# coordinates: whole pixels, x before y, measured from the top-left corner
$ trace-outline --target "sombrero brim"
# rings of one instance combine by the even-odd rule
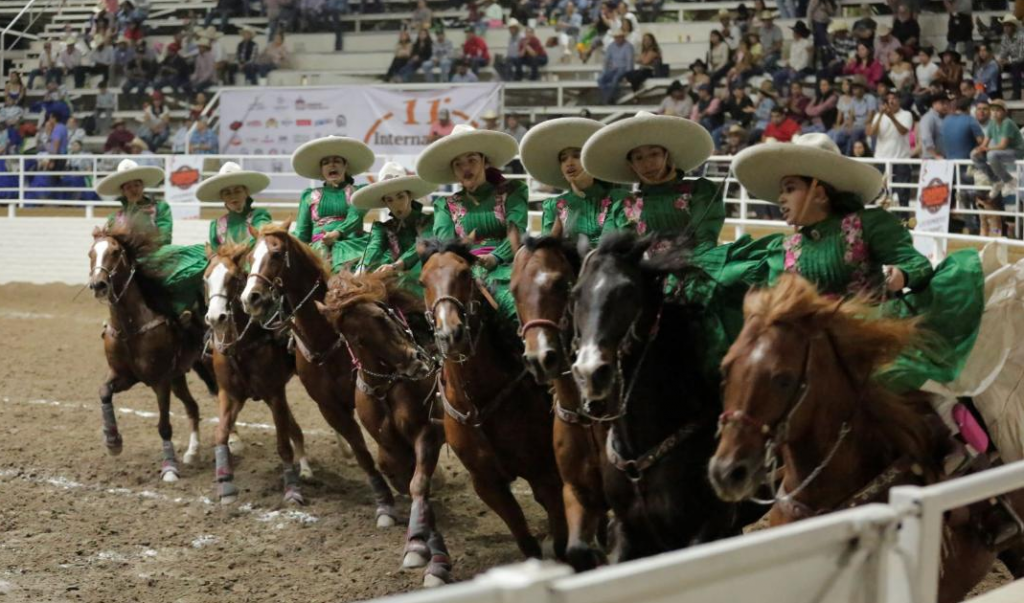
[[[493,167],[500,168],[513,159],[518,151],[518,144],[512,136],[501,132],[482,130],[474,130],[448,135],[432,143],[421,153],[416,165],[416,171],[419,177],[429,182],[439,184],[450,184],[458,181],[451,167],[451,162],[458,156],[472,152],[480,153],[485,156]]]
[[[215,202],[220,200],[220,191],[226,188],[242,185],[247,188],[250,196],[260,192],[270,185],[270,177],[263,173],[251,171],[240,171],[235,173],[219,174],[209,178],[200,185],[196,192],[196,198],[203,202]]]
[[[623,184],[638,182],[639,179],[629,166],[627,156],[631,150],[644,145],[656,145],[667,149],[674,166],[681,171],[689,171],[705,162],[713,151],[713,142],[710,134],[696,122],[673,116],[648,115],[629,118],[604,127],[592,136],[583,149],[582,158],[584,169],[597,179],[609,182]]]
[[[352,205],[359,209],[367,210],[385,207],[383,197],[396,194],[402,191],[408,191],[413,200],[419,199],[435,191],[437,186],[417,176],[406,176],[391,178],[371,184],[361,188],[355,192],[351,201]]]
[[[373,151],[365,144],[357,139],[346,137],[327,137],[314,140],[301,145],[292,155],[292,165],[295,172],[302,177],[314,180],[323,180],[319,162],[325,157],[336,156],[343,157],[347,163],[347,169],[346,174],[353,177],[366,171],[373,165],[375,158]]]
[[[601,123],[584,118],[566,117],[547,121],[533,127],[524,137],[520,146],[520,158],[527,172],[535,179],[547,185],[568,190],[571,186],[562,173],[560,166],[559,153],[568,148],[582,148],[590,137],[602,127]]]
[[[865,205],[873,202],[884,187],[883,175],[872,166],[825,150],[789,143],[764,143],[741,151],[734,160],[733,165],[736,177],[752,197],[778,204],[781,180],[787,176],[800,176],[814,178],[835,187],[838,191],[856,193]]]
[[[121,188],[123,184],[140,179],[147,188],[157,185],[164,179],[164,172],[159,168],[152,166],[140,166],[131,169],[111,174],[100,180],[95,189],[100,196],[122,196]]]

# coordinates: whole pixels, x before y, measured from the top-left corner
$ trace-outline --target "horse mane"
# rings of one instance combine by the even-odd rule
[[[96,228],[93,233],[94,238],[107,237],[114,239],[123,249],[129,262],[135,265],[135,274],[134,281],[139,288],[145,302],[148,307],[162,314],[173,317],[174,313],[168,298],[168,293],[162,282],[173,266],[174,258],[169,255],[163,258],[154,257],[156,253],[161,247],[160,234],[156,229],[136,228],[122,224],[115,224],[102,228]]]
[[[340,312],[358,303],[384,303],[397,308],[405,314],[422,314],[424,310],[423,301],[402,287],[398,275],[393,273],[364,273],[358,274],[342,271],[330,278],[325,304],[331,311]]]
[[[419,241],[418,246],[421,261],[425,264],[429,258],[438,253],[452,253],[462,258],[472,266],[476,261],[476,256],[473,255],[468,244],[464,241],[460,239],[443,240],[436,238],[424,238]]]
[[[575,244],[568,239],[550,236],[542,236],[540,237],[527,237],[523,242],[523,246],[531,253],[541,249],[556,249],[561,251],[574,270],[574,272],[578,274],[581,264],[581,258],[578,250]]]
[[[241,266],[245,258],[251,251],[253,247],[251,243],[224,243],[217,248],[214,256],[224,258],[231,262],[234,266]]]
[[[326,284],[331,278],[331,269],[325,260],[316,252],[310,247],[288,232],[287,225],[280,225],[269,223],[260,228],[259,233],[260,237],[271,236],[279,236],[291,241],[293,248],[311,265],[319,270],[322,279]]]
[[[755,339],[773,326],[784,325],[800,329],[809,337],[817,333],[827,333],[855,378],[867,377],[866,390],[858,403],[867,416],[868,423],[881,432],[880,440],[890,445],[898,452],[926,462],[932,461],[935,444],[926,423],[922,419],[920,397],[894,393],[870,376],[892,364],[904,350],[928,348],[929,342],[927,335],[921,331],[918,319],[880,317],[878,309],[865,294],[845,301],[820,295],[813,284],[798,275],[786,274],[781,277],[775,286],[750,292],[744,302],[744,316],[749,326],[752,316],[760,319],[750,337]],[[735,353],[731,350],[722,364],[727,364],[733,360]]]

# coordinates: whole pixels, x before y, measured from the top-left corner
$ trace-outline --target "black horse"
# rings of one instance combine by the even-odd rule
[[[722,409],[717,379],[706,370],[702,305],[665,292],[669,274],[680,290],[704,274],[691,264],[686,241],[672,241],[670,250],[645,259],[654,239],[637,237],[630,232],[605,235],[598,248],[587,253],[573,296],[578,353],[572,371],[584,397],[584,411],[610,423],[603,473],[604,492],[619,521],[615,556],[620,562],[737,534],[749,517],[740,517],[739,507],[719,501],[707,480],[705,467],[715,449],[717,419]]]

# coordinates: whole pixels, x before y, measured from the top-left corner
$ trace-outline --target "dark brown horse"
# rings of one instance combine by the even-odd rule
[[[721,497],[732,502],[747,498],[774,472],[776,453],[784,476],[769,517],[774,525],[866,503],[884,501],[890,486],[934,481],[940,473],[939,464],[949,435],[929,427],[930,406],[922,395],[895,396],[871,376],[921,339],[915,321],[877,318],[878,311],[857,300],[842,302],[819,295],[812,284],[798,276],[786,275],[772,288],[749,293],[745,301],[745,326],[723,362],[724,392],[721,439],[709,466],[709,478]],[[985,537],[974,520],[946,521],[943,550],[947,552],[939,587],[941,602],[959,602],[988,573],[997,555],[983,544]],[[1024,575],[1022,547],[1018,544],[998,554],[1016,578]],[[1010,497],[1018,514],[1024,510],[1019,492]],[[973,520],[992,511],[972,507]],[[969,515],[953,511],[952,517]]]
[[[287,232],[288,224],[280,226],[266,225],[258,234],[252,257],[252,265],[241,297],[244,310],[255,319],[266,324],[274,323],[290,329],[295,339],[297,372],[310,397],[314,399],[327,423],[347,441],[359,466],[367,476],[375,498],[378,528],[396,525],[393,493],[376,465],[354,416],[355,402],[355,381],[352,361],[343,339],[317,309],[315,303],[324,301],[330,274],[318,254]]]
[[[140,382],[152,388],[156,395],[159,409],[158,432],[163,441],[162,480],[168,482],[178,481],[179,470],[172,440],[170,417],[170,398],[172,391],[185,407],[191,429],[189,445],[183,457],[184,464],[190,464],[197,458],[199,447],[199,408],[187,385],[186,373],[195,366],[214,395],[217,389],[211,377],[201,371],[202,333],[198,328],[180,326],[166,300],[167,293],[160,283],[163,266],[154,257],[160,245],[152,234],[121,227],[93,230],[94,242],[90,251],[90,287],[96,299],[106,302],[111,312],[102,336],[110,373],[99,391],[104,424],[103,430],[108,451],[111,455],[121,454],[123,442],[117,426],[112,396]]]
[[[325,304],[316,304],[328,320],[345,338],[357,370],[356,409],[361,422],[378,444],[378,465],[396,489],[411,496],[410,517],[403,556],[403,569],[425,568],[424,586],[435,586],[450,582],[451,563],[442,535],[436,528],[434,513],[430,503],[431,483],[444,439],[443,427],[432,421],[433,400],[436,371],[433,360],[414,333],[419,333],[425,344],[429,337],[422,301],[401,289],[394,278],[377,274],[354,275],[342,272],[332,277]]]
[[[239,492],[234,480],[229,438],[241,409],[247,399],[264,400],[271,411],[275,426],[278,452],[283,464],[285,502],[304,504],[299,487],[299,476],[309,480],[313,475],[304,450],[304,438],[287,402],[285,387],[295,372],[295,361],[280,333],[266,329],[243,311],[240,298],[247,274],[244,267],[250,250],[249,245],[223,245],[215,252],[207,248],[210,263],[204,276],[208,301],[206,321],[211,330],[211,349],[214,371],[219,387],[219,421],[215,434],[215,450],[217,496],[222,503],[235,502]],[[296,455],[300,466],[297,474],[295,466]]]
[[[624,232],[605,235],[597,249],[586,255],[574,293],[574,316],[579,349],[572,370],[584,398],[584,410],[610,422],[603,472],[604,491],[619,523],[615,557],[621,562],[737,534],[746,520],[735,506],[718,500],[707,481],[705,467],[714,449],[716,421],[720,410],[717,383],[704,371],[706,340],[702,327],[703,308],[666,301],[665,288],[667,275],[691,272],[685,246],[647,261],[643,258],[653,241]]]
[[[564,557],[567,537],[561,483],[553,455],[550,400],[522,366],[520,355],[502,334],[498,315],[483,287],[471,274],[475,258],[463,242],[426,241],[419,244],[420,255],[424,265],[421,276],[428,313],[440,354],[445,360],[439,383],[439,398],[446,411],[444,423],[447,442],[469,471],[475,491],[486,504],[500,516],[512,533],[522,553],[530,557],[541,557],[541,546],[531,533],[522,510],[510,489],[511,482],[520,476],[530,484],[535,499],[545,508],[556,555]]]
[[[538,383],[550,384],[554,391],[555,417],[553,431],[553,442],[557,464],[564,484],[562,493],[568,526],[567,561],[578,571],[585,571],[605,562],[604,554],[596,547],[595,540],[607,519],[608,506],[604,496],[601,469],[607,431],[601,424],[580,413],[580,391],[568,371],[571,360],[569,350],[573,329],[570,307],[571,291],[580,267],[580,258],[574,246],[561,238],[562,222],[557,220],[550,236],[539,238],[528,238],[521,243],[518,227],[509,227],[509,239],[515,254],[510,286],[521,323],[520,335],[524,343],[524,361]]]

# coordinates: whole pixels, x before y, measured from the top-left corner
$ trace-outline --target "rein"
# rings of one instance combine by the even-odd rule
[[[442,295],[435,300],[430,309],[425,311],[425,316],[432,331],[436,332],[434,317],[438,307],[443,301],[454,305],[459,314],[459,317],[470,337],[470,354],[460,354],[457,358],[450,356],[446,353],[441,353],[441,358],[446,361],[450,361],[459,364],[465,363],[469,358],[475,354],[477,345],[483,329],[483,317],[479,311],[480,307],[479,300],[471,299],[468,306],[452,295]],[[470,319],[475,316],[479,316],[478,324],[474,334]],[[477,288],[482,286],[476,283]]]
[[[356,385],[359,390],[376,399],[383,402],[394,385],[401,381],[410,381],[414,380],[391,367],[391,372],[376,372],[366,368],[347,340],[345,344],[350,356],[353,366],[353,370],[357,372]],[[401,325],[408,342],[421,354],[427,358],[431,358],[416,340],[415,336],[407,322],[400,312],[381,302],[376,302],[389,318]],[[440,369],[436,364],[425,377],[415,380],[421,380],[431,377]],[[368,376],[385,381],[384,383],[374,384],[368,382],[364,376]],[[382,364],[387,368],[387,364],[378,359],[378,362]]]
[[[113,304],[120,302],[134,278],[137,268],[137,262],[128,263],[124,253],[122,253],[118,262],[112,271],[104,266],[96,266],[92,272],[100,271],[106,273],[112,284],[114,278],[118,272],[118,267],[123,265],[130,270],[127,278],[119,293],[111,292],[111,299]]]

